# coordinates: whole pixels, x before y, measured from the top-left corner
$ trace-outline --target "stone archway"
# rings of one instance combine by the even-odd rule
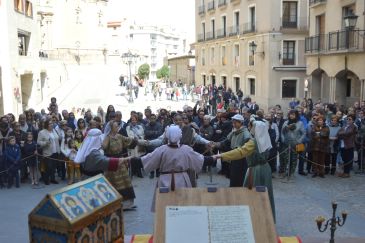
[[[27,74],[24,74],[20,76],[21,84],[21,90],[22,106],[23,110],[26,110],[28,106],[29,101],[32,93],[33,85],[33,74],[31,73]]]
[[[313,101],[320,99],[327,102],[330,101],[330,80],[326,72],[322,69],[317,68],[319,69],[314,70],[311,75],[310,92],[309,97],[313,99]]]
[[[355,73],[350,70],[342,70],[336,74],[336,80],[335,99],[337,103],[341,105],[345,105],[347,107],[352,106],[355,101],[359,101],[361,94],[361,82],[359,78]]]

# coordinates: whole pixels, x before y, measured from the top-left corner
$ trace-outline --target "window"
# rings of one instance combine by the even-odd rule
[[[283,44],[283,65],[295,65],[295,41],[284,41]]]
[[[239,48],[239,44],[235,44],[234,47],[233,54],[234,52],[234,58],[233,62],[234,60],[234,64],[237,68],[239,65],[239,55],[240,57]]]
[[[33,17],[33,12],[32,3],[30,1],[26,0],[25,2],[26,12],[25,11],[26,16],[31,17]]]
[[[255,88],[256,90],[255,84],[255,80],[254,78],[250,78],[248,79],[249,85],[249,91],[250,95],[255,95]]]
[[[23,0],[14,0],[14,9],[19,12],[22,13],[24,13],[24,9]]]
[[[204,40],[206,39],[205,32],[206,34],[205,28],[205,24],[203,21],[202,26],[203,41]]]
[[[295,1],[284,1],[283,4],[283,9],[282,26],[285,28],[297,28],[297,22],[298,18],[297,13],[297,2]]]
[[[223,32],[223,36],[226,36],[226,16],[222,16],[222,22]]]
[[[30,35],[26,33],[20,32],[18,32],[18,54],[22,56],[27,56],[29,42],[30,40]]]
[[[212,37],[215,38],[215,21],[213,18],[211,21],[211,26],[212,30],[211,28],[212,32]]]
[[[297,80],[293,80],[287,79],[289,80],[282,80],[282,98],[293,98],[297,97],[296,91],[297,89]]]
[[[223,66],[227,64],[226,51],[226,46],[222,46],[221,49],[221,56],[222,64]]]
[[[234,13],[234,31],[237,36],[239,33],[239,28],[240,22],[239,17],[239,13],[238,11]]]
[[[211,64],[214,64],[215,62],[215,49],[213,46],[210,50],[210,60]]]
[[[249,8],[250,20],[249,27],[249,31],[255,31],[255,24],[256,18],[255,7],[251,7]]]

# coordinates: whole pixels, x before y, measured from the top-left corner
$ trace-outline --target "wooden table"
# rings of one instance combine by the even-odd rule
[[[363,238],[345,238],[335,237],[335,242],[338,243],[364,243],[365,241],[365,239]],[[330,236],[328,234],[328,239],[325,240],[321,239],[313,239],[315,238],[309,239],[303,239],[303,242],[310,243],[328,243],[329,241]]]
[[[173,192],[163,193],[156,192],[156,209],[154,231],[154,242],[159,243],[165,243],[165,210],[166,206],[218,206],[241,205],[248,205],[250,208],[252,223],[256,243],[277,243],[277,236],[268,195],[267,192],[257,192],[254,190],[249,190],[246,188],[218,188],[217,192],[213,193],[207,192],[207,188],[180,188]]]

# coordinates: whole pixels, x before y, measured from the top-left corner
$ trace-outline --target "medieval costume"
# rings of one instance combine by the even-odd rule
[[[90,129],[82,145],[78,151],[74,163],[80,163],[82,170],[85,174],[90,176],[109,171],[119,171],[123,175],[123,179],[125,188],[119,190],[124,198],[131,198],[133,193],[133,198],[135,197],[132,185],[129,177],[128,176],[128,171],[127,166],[123,163],[125,159],[119,158],[112,158],[104,156],[104,154],[101,148],[102,147],[103,135],[99,129]]]
[[[253,121],[251,127],[251,132],[255,137],[251,139],[241,147],[235,149],[225,153],[223,153],[219,156],[224,160],[229,161],[241,159],[245,157],[247,158],[248,168],[249,166],[244,182],[244,187],[251,188],[257,186],[265,186],[268,191],[270,202],[274,219],[275,221],[275,206],[274,201],[272,181],[271,168],[267,161],[267,160],[271,146],[270,138],[269,136],[267,127],[265,123],[261,121]]]
[[[182,130],[177,126],[170,126],[167,130],[166,134],[168,142],[168,144],[157,148],[151,153],[139,158],[132,158],[130,162],[135,163],[141,162],[145,171],[148,172],[158,169],[160,170],[160,176],[156,186],[157,188],[162,187],[169,187],[172,191],[175,188],[192,187],[191,181],[187,172],[189,168],[199,173],[205,160],[204,156],[194,151],[190,146],[184,145],[180,145],[180,140],[182,137]],[[211,157],[206,157],[207,163],[212,161]],[[154,211],[154,202],[153,200],[152,210]]]

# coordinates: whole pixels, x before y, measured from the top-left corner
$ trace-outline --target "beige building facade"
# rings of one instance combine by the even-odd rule
[[[365,21],[364,17],[365,11],[365,0],[310,0],[310,36],[306,39],[306,43],[305,47],[309,88],[309,96],[315,99],[322,98],[322,100],[329,102],[336,102],[341,105],[350,106],[353,102],[365,99],[365,89],[364,85],[365,79]]]
[[[291,98],[304,98],[304,81],[306,77],[306,66],[304,56],[304,50],[305,38],[308,34],[308,0],[272,0],[268,1],[258,0],[196,0],[196,36],[197,40],[195,44],[196,62],[196,85],[207,85],[211,84],[228,86],[234,91],[241,89],[245,95],[249,96],[264,109],[277,104],[287,107]]]
[[[102,33],[103,28],[106,28],[101,10],[105,8],[107,1],[92,0],[88,1],[77,0],[73,1],[39,0],[10,0],[8,1],[0,1],[0,28],[2,32],[0,40],[0,115],[11,113],[18,115],[26,109],[31,108],[44,103],[48,105],[49,99],[55,91],[69,80],[73,73],[78,73],[77,67],[81,64],[86,64],[98,62],[103,64],[105,60],[105,50]],[[93,29],[92,25],[98,28]]]
[[[170,76],[169,79],[173,81],[180,81],[184,84],[190,85],[195,82],[195,56],[190,54],[186,55],[168,58],[167,63],[169,67],[170,72]]]

